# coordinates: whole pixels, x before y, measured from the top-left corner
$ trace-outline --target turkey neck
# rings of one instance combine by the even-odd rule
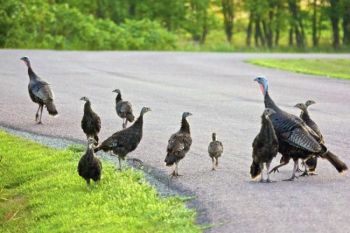
[[[143,114],[140,114],[140,115],[133,125],[130,127],[140,128],[140,130],[142,130],[143,122]]]
[[[300,117],[302,119],[305,121],[311,120],[310,119],[310,117],[307,109],[303,110],[302,111]]]
[[[271,98],[268,92],[269,91],[267,91],[264,97],[264,103],[266,108],[270,108],[274,110],[276,111],[274,112],[281,112],[281,110],[274,102]]]
[[[262,120],[262,126],[260,131],[260,135],[263,135],[263,138],[266,140],[270,140],[271,136],[271,135],[275,135],[275,132],[271,121],[268,117],[263,114],[261,118]]]
[[[190,133],[190,126],[188,122],[184,116],[182,119],[180,131],[187,133],[191,134]]]
[[[121,100],[122,102],[122,98],[120,93],[119,92],[116,98],[116,103],[120,102]]]
[[[28,68],[28,74],[30,78],[30,80],[37,79],[37,76],[34,72],[29,63]]]
[[[94,154],[93,153],[93,149],[89,147],[91,146],[89,144],[87,150],[87,151],[85,156],[86,160],[91,161],[93,158]]]
[[[92,111],[91,106],[91,102],[90,101],[86,101],[86,103],[84,105],[84,112],[91,112]]]

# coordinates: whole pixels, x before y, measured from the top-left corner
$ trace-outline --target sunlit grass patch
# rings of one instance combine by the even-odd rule
[[[82,152],[80,147],[71,147],[66,150],[56,150],[8,134],[0,131],[0,156],[2,160],[0,164],[0,218],[1,232],[200,232],[200,227],[195,223],[195,212],[185,208],[184,202],[179,198],[174,197],[168,198],[160,198],[155,189],[146,182],[142,173],[129,169],[122,172],[116,172],[114,167],[109,162],[103,161],[102,181],[98,184],[92,184],[90,188],[86,186],[85,181],[78,176],[76,169],[77,164]]]
[[[350,59],[252,59],[247,62],[254,64],[267,67],[296,72],[301,73],[310,74],[329,77],[335,78],[346,79],[350,79]]]

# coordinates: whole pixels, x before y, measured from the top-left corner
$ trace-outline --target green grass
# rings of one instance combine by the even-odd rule
[[[58,150],[46,147],[36,143],[10,135],[4,132],[0,131],[0,188],[0,232],[119,232],[201,232],[201,227],[195,224],[195,212],[185,208],[184,201],[177,197],[161,198],[154,189],[146,182],[142,173],[129,169],[122,172],[115,172],[115,167],[103,160],[103,170],[101,182],[88,188],[84,180],[78,176],[76,169],[77,164],[82,152],[74,146],[66,150]]]
[[[301,73],[310,74],[329,77],[343,79],[350,79],[350,59],[254,59],[252,60],[248,60],[247,62],[258,65],[273,68]]]

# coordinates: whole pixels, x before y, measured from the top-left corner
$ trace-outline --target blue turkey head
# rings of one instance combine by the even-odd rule
[[[260,89],[264,96],[265,96],[268,90],[268,81],[266,77],[262,76],[259,76],[255,78],[254,81],[258,82]]]

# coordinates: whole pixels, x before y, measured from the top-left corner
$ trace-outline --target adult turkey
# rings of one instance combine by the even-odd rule
[[[95,181],[96,182],[100,180],[101,179],[102,165],[101,161],[96,157],[95,157],[93,148],[96,143],[96,141],[92,138],[88,138],[88,145],[87,149],[85,153],[81,158],[78,164],[78,169],[77,167],[78,173],[79,175],[86,180],[87,185],[90,185],[90,181],[91,179]]]
[[[102,150],[106,152],[111,151],[114,155],[118,156],[119,164],[119,170],[121,170],[121,159],[125,159],[126,155],[136,149],[142,138],[143,134],[143,117],[146,112],[151,111],[151,109],[147,107],[143,107],[138,118],[133,125],[129,127],[115,133],[104,141],[96,148],[93,150],[96,152]]]
[[[318,126],[311,118],[308,111],[308,107],[311,105],[316,103],[316,102],[312,100],[308,100],[304,103],[299,103],[294,106],[298,108],[301,110],[300,118],[306,123],[307,127],[308,126],[317,134],[321,143],[324,143],[324,138]],[[316,171],[317,161],[317,157],[313,157],[305,161],[304,167],[305,165],[305,170],[303,174],[302,173],[303,176],[308,175],[312,175],[316,174],[315,169]],[[306,171],[308,167],[309,171]]]
[[[31,64],[28,57],[22,57],[21,59],[26,65],[28,69],[28,73],[30,80],[28,87],[28,89],[31,100],[39,105],[38,109],[35,115],[35,121],[39,124],[41,124],[42,114],[43,108],[45,105],[49,114],[54,116],[58,114],[54,102],[54,97],[53,93],[50,88],[49,84],[43,80],[38,76],[35,74],[31,66]],[[39,115],[39,110],[40,112],[40,118]]]
[[[304,103],[299,103],[294,106],[298,108],[301,110],[300,118],[306,123],[306,125],[309,127],[317,134],[321,143],[324,143],[324,138],[320,130],[318,125],[312,120],[309,114],[308,109],[309,106],[316,103],[316,102],[312,100],[308,100]]]
[[[275,111],[269,108],[266,108],[263,113],[261,117],[262,121],[261,122],[261,128],[259,134],[255,138],[252,145],[253,149],[252,157],[253,161],[250,170],[251,177],[254,179],[261,174],[260,182],[264,182],[263,173],[264,167],[264,163],[266,163],[267,173],[267,178],[266,182],[271,182],[269,175],[269,169],[273,158],[277,155],[278,151],[278,139],[271,121],[269,118],[272,114],[276,113]]]
[[[299,103],[294,106],[295,107],[299,108],[301,111],[300,117],[305,123],[308,127],[309,127],[318,135],[320,144],[321,143],[325,143],[322,135],[317,125],[310,117],[307,109],[309,105],[315,104],[315,101],[311,100],[309,100],[304,103]],[[300,176],[314,175],[316,174],[315,170],[317,165],[317,158],[316,156],[312,156],[304,162],[301,163],[304,165],[305,169],[302,175]],[[280,161],[280,165],[274,168],[273,171],[278,171],[278,167],[279,168],[288,164],[290,159],[289,157],[284,157],[282,156]],[[297,171],[301,171],[298,165]]]
[[[167,154],[165,160],[166,166],[171,166],[175,164],[174,171],[173,169],[172,176],[179,176],[178,171],[178,165],[179,161],[183,159],[190,148],[192,143],[192,140],[190,130],[190,126],[186,118],[192,115],[192,114],[188,112],[184,112],[182,115],[181,125],[180,130],[172,135],[171,136],[168,142],[167,150]]]
[[[117,115],[123,119],[123,123],[121,127],[126,128],[127,124],[127,122],[133,122],[135,117],[134,117],[131,103],[127,101],[123,101],[120,90],[118,89],[116,89],[112,91],[116,93],[117,93],[116,100],[116,104],[115,108],[116,108]],[[125,123],[124,121],[125,118]]]
[[[92,110],[90,101],[87,97],[83,97],[79,100],[85,101],[84,108],[84,113],[83,117],[81,121],[81,127],[88,138],[92,137],[96,140],[96,145],[98,145],[99,138],[98,137],[98,133],[100,132],[101,126],[101,122],[100,117]]]
[[[211,157],[212,161],[212,170],[216,170],[216,169],[218,166],[218,160],[221,156],[223,152],[223,145],[221,141],[216,140],[216,133],[212,133],[212,140],[209,144],[208,149],[209,156]]]
[[[292,176],[289,180],[294,180],[298,162],[298,158],[304,161],[308,159],[312,156],[320,157],[326,159],[336,168],[339,173],[346,171],[348,169],[345,163],[341,161],[338,157],[328,150],[326,146],[321,142],[319,136],[312,130],[305,123],[302,119],[286,112],[280,109],[271,98],[268,91],[268,82],[266,78],[262,77],[258,77],[253,80],[257,81],[264,96],[264,101],[265,107],[273,109],[276,112],[270,116],[273,125],[279,142],[279,151],[282,155],[293,159],[294,165]]]

